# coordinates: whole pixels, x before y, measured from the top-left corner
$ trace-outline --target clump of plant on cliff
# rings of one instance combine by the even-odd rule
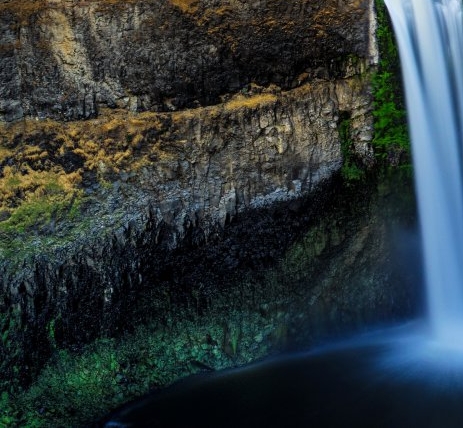
[[[60,123],[50,120],[37,122],[30,120],[9,124],[0,124],[0,248],[3,241],[32,232],[46,235],[54,232],[55,225],[60,222],[73,220],[80,212],[86,189],[92,186],[101,186],[121,173],[137,166],[136,160],[140,159],[140,146],[144,138],[142,132],[154,131],[159,123],[152,119],[150,124],[145,126],[145,120],[125,116],[119,112],[99,118],[92,122],[76,122]]]
[[[407,121],[400,70],[400,60],[390,20],[383,0],[375,0],[378,24],[377,33],[377,38],[380,55],[378,70],[373,77],[374,108],[373,112],[374,120],[374,136],[373,143],[377,159],[383,164],[385,163],[393,166],[402,165],[408,166],[410,162],[410,145],[407,126]]]
[[[373,94],[373,104],[374,132],[372,144],[377,164],[380,168],[399,167],[409,171],[411,166],[410,155],[410,142],[408,132],[406,111],[401,76],[399,55],[390,20],[383,0],[375,0],[377,19],[377,40],[380,58],[377,70],[373,73],[371,78]],[[346,182],[355,182],[366,178],[366,172],[364,160],[356,154],[351,136],[351,119],[347,112],[341,112],[338,128],[343,158],[343,164],[341,170],[341,175]]]
[[[363,161],[354,153],[351,135],[351,119],[349,115],[345,113],[341,113],[340,122],[338,128],[341,144],[341,150],[343,158],[343,164],[341,170],[341,175],[346,182],[353,182],[361,180],[365,177],[365,171]]]

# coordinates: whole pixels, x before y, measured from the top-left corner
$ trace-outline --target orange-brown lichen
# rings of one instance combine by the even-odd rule
[[[193,13],[197,11],[198,9],[197,5],[198,1],[199,0],[170,0],[171,3],[182,10],[185,13]]]

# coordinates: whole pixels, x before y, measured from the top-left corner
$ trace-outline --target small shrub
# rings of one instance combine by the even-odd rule
[[[378,22],[377,38],[380,52],[380,61],[378,69],[373,78],[374,108],[373,112],[374,120],[374,136],[373,143],[377,157],[381,162],[396,165],[402,163],[409,163],[410,146],[400,70],[400,61],[391,23],[388,17],[385,5],[382,0],[375,0]]]
[[[358,158],[354,150],[353,143],[351,139],[351,119],[346,117],[347,118],[341,118],[338,128],[341,146],[341,151],[343,158],[343,164],[341,170],[342,177],[348,182],[357,181],[365,177],[365,172],[362,166],[362,162]]]

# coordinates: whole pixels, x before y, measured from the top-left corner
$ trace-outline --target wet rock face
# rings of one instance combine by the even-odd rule
[[[17,315],[18,343],[24,344],[24,362],[45,358],[52,347],[81,344],[130,324],[129,314],[143,289],[160,315],[169,313],[172,300],[191,301],[191,284],[205,273],[194,269],[203,259],[187,264],[191,254],[206,254],[209,265],[233,271],[239,264],[264,267],[267,258],[275,262],[301,229],[300,218],[308,210],[300,202],[340,168],[342,161],[339,123],[348,117],[352,145],[367,164],[371,155],[369,144],[372,136],[371,93],[365,71],[375,60],[372,38],[372,2],[368,0],[303,0],[295,3],[278,0],[239,1],[193,0],[88,0],[0,1],[0,122],[0,140],[12,151],[0,166],[21,168],[21,150],[40,148],[51,171],[82,174],[81,188],[85,193],[80,223],[67,235],[74,225],[45,225],[54,235],[51,246],[47,232],[28,241],[24,254],[14,254],[15,263],[2,252],[0,263],[1,312]],[[296,224],[290,232],[261,234],[276,217],[283,225]],[[263,215],[268,220],[255,234],[255,222]],[[253,237],[236,243],[234,233]],[[131,114],[145,109],[159,113]],[[30,171],[40,169],[31,163]]]
[[[291,88],[312,77],[331,78],[345,76],[347,56],[368,58],[371,53],[370,14],[370,0],[336,0],[288,2],[281,0],[263,0],[252,2],[232,0],[224,1],[211,0],[87,1],[68,0],[13,2],[3,0],[0,4],[0,81],[1,85],[0,120],[11,121],[26,116],[67,120],[92,117],[104,106],[125,108],[132,111],[151,110],[168,110],[217,103],[221,95],[240,90],[252,81],[260,85],[276,84],[284,89]]]

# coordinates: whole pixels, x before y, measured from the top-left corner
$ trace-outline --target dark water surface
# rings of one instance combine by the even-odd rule
[[[180,382],[161,392],[155,393],[113,414],[104,427],[210,428],[293,427],[433,427],[438,428],[463,427],[463,349],[446,349],[428,339],[423,327],[413,324],[364,335],[347,341],[308,352],[284,356],[240,369],[196,376]]]

